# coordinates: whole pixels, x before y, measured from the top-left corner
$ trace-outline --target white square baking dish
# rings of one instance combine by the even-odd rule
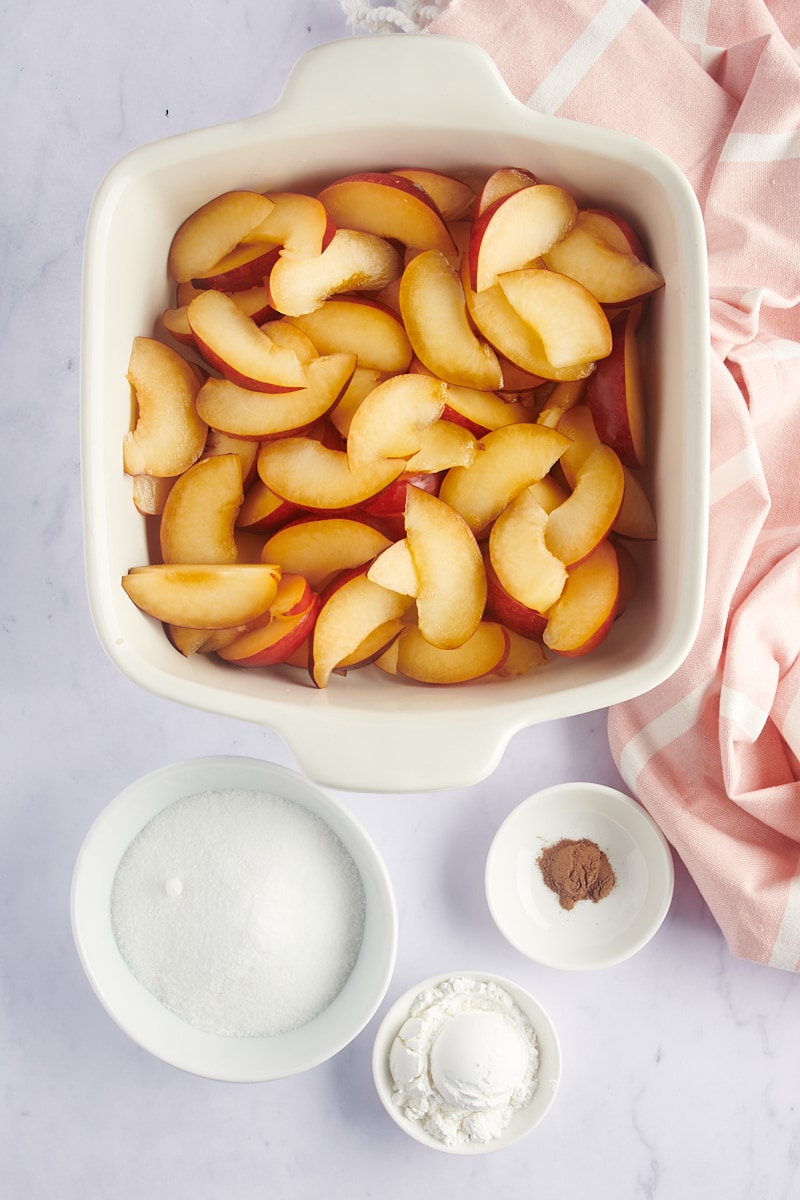
[[[379,792],[425,791],[467,785],[490,775],[515,731],[537,723],[602,708],[644,693],[674,672],[690,650],[700,621],[706,561],[709,421],[707,261],[702,220],[694,193],[676,166],[656,149],[625,135],[532,112],[512,96],[489,57],[474,45],[451,38],[387,36],[340,41],[314,49],[298,62],[273,109],[242,121],[183,134],[132,151],[115,165],[100,184],[91,210],[85,244],[81,386],[82,475],[87,584],[95,628],[111,660],[131,679],[163,698],[276,729],[310,777],[330,787]],[[133,413],[126,369],[134,336],[153,333],[156,316],[173,301],[164,265],[173,231],[198,206],[226,189],[312,189],[341,174],[402,164],[482,171],[505,165],[528,167],[541,179],[567,187],[581,204],[612,207],[636,222],[667,285],[651,302],[647,348],[652,492],[659,528],[658,540],[637,547],[642,579],[633,601],[600,648],[583,658],[557,660],[526,677],[445,688],[399,683],[373,670],[351,672],[322,691],[302,684],[291,669],[238,670],[204,655],[185,658],[172,647],[160,625],[133,606],[119,583],[130,567],[149,561],[145,521],[134,508],[120,450]]]

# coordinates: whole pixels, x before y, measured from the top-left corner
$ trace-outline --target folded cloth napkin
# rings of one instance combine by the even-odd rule
[[[611,749],[626,784],[656,819],[692,875],[735,955],[786,969],[800,970],[800,220],[800,4],[791,0],[539,0],[461,0],[426,5],[410,0],[378,9],[350,2],[350,11],[367,26],[463,37],[486,48],[516,96],[537,110],[627,132],[657,146],[680,166],[695,190],[703,211],[708,240],[712,350],[712,435],[708,581],[701,629],[688,659],[668,682],[636,700],[615,706],[608,715]]]

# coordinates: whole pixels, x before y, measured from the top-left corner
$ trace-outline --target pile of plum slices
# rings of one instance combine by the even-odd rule
[[[437,685],[526,674],[554,655],[582,655],[600,644],[636,587],[636,567],[624,539],[654,539],[657,527],[646,489],[646,415],[638,332],[649,295],[664,285],[632,227],[615,211],[579,208],[569,192],[509,166],[481,178],[421,168],[363,173],[335,180],[318,193],[229,191],[199,208],[176,230],[167,259],[177,303],[160,316],[165,338],[136,337],[127,373],[137,401],[136,425],[124,440],[124,460],[138,510],[157,523],[161,561],[132,568],[121,582],[132,602],[163,624],[178,652],[211,654],[240,667],[297,666],[320,688],[337,675],[372,664],[385,674]]]

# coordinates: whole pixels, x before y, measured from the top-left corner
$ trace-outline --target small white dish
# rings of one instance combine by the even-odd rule
[[[203,1077],[230,1082],[263,1082],[297,1074],[323,1063],[350,1043],[371,1019],[383,999],[393,973],[397,948],[397,914],[392,888],[384,863],[369,836],[345,807],[296,772],[257,759],[223,756],[192,759],[167,766],[140,778],[119,794],[99,815],[85,839],[76,861],[71,892],[72,927],[78,954],[92,988],[111,1018],[139,1045],[166,1063]],[[283,796],[321,817],[340,838],[359,870],[365,891],[365,926],[359,955],[346,984],[328,1007],[313,1020],[286,1033],[270,1037],[225,1037],[201,1031],[176,1016],[139,982],[123,960],[112,929],[111,893],[117,868],[130,843],[152,818],[177,800],[203,792],[240,790]]]
[[[487,901],[492,917],[507,940],[524,955],[544,965],[569,970],[588,970],[616,965],[640,951],[659,929],[670,907],[674,886],[674,867],[669,845],[652,818],[637,802],[618,790],[592,783],[576,782],[551,787],[532,795],[511,812],[496,833],[487,856],[485,882]],[[537,861],[543,850],[563,839],[588,838],[604,851],[615,873],[615,885],[600,901],[580,900],[569,910],[562,907],[558,897],[545,883]]]
[[[379,1097],[385,1109],[401,1130],[422,1145],[449,1154],[467,1156],[481,1155],[506,1148],[527,1135],[542,1121],[554,1102],[560,1081],[562,1067],[561,1050],[556,1031],[548,1015],[532,995],[510,980],[489,973],[470,971],[454,971],[432,977],[419,983],[398,998],[383,1018],[374,1041],[372,1063],[373,1077]],[[434,988],[445,980],[464,978],[494,983],[507,992],[522,1011],[536,1034],[539,1056],[536,1090],[527,1106],[514,1114],[502,1135],[487,1142],[467,1142],[451,1145],[446,1144],[426,1131],[420,1122],[407,1118],[393,1099],[393,1082],[389,1067],[389,1054],[394,1039],[408,1016],[411,1005],[421,992]]]

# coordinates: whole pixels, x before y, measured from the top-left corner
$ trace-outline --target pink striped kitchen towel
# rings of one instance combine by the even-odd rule
[[[535,109],[630,133],[659,147],[681,167],[699,196],[707,230],[712,328],[712,441],[709,573],[703,621],[693,650],[679,671],[658,689],[609,711],[611,749],[626,784],[657,820],[695,880],[735,955],[790,970],[800,970],[800,215],[800,3],[796,0],[599,0],[456,0],[427,4],[398,0],[399,19],[385,5],[375,17],[389,26],[467,38],[489,51],[515,95]]]

